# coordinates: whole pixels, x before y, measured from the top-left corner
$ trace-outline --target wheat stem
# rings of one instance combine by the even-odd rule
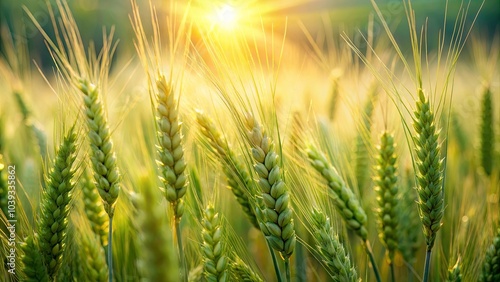
[[[364,243],[365,249],[369,257],[377,282],[381,282],[382,281],[380,275],[378,268],[376,264],[372,249],[371,250],[371,246],[368,240],[367,239]]]
[[[275,252],[274,254],[274,250],[269,243],[266,238],[266,244],[269,250],[271,257],[274,269],[277,277],[277,281],[280,282],[282,282],[282,276],[281,272],[277,259]]]
[[[177,241],[178,253],[180,268],[180,280],[183,281],[187,281],[187,276],[186,274],[187,272],[185,260],[183,247],[182,240],[182,231],[180,225],[180,218],[178,221],[176,218],[175,223],[176,241]]]
[[[394,262],[391,262],[389,263],[391,276],[391,281],[394,282],[396,281],[395,272]]]
[[[430,265],[431,255],[432,250],[428,249],[426,253],[424,269],[423,280],[423,282],[427,282],[429,278],[430,269]]]
[[[108,237],[108,247],[107,245],[108,253],[108,281],[111,282],[113,281],[113,263],[112,244],[112,227],[113,217],[111,214],[109,217]]]
[[[285,264],[286,280],[287,282],[291,282],[291,274],[290,263],[290,259],[289,257],[285,259]]]

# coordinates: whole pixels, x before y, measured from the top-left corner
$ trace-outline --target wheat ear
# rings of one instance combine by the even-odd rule
[[[184,211],[183,197],[187,191],[187,178],[185,173],[186,165],[182,143],[181,123],[178,116],[177,102],[174,96],[174,90],[163,74],[159,74],[156,83],[157,90],[156,95],[157,104],[156,115],[157,123],[158,153],[159,157],[158,162],[160,170],[160,180],[162,181],[166,198],[170,202],[174,212],[175,231],[176,235],[179,258],[182,276],[181,280],[186,282],[187,276],[187,271],[185,267],[184,254],[182,240],[182,234],[180,222]]]
[[[203,239],[202,252],[204,259],[204,271],[206,280],[210,282],[218,282],[229,281],[228,264],[228,260],[225,255],[225,249],[224,242],[222,239],[222,226],[220,217],[215,211],[213,206],[209,204],[205,210],[202,222],[202,237]]]
[[[108,242],[108,219],[101,200],[98,193],[94,183],[90,178],[89,174],[85,172],[80,183],[83,194],[84,210],[87,217],[90,223],[92,231],[99,237],[101,246],[107,246]]]
[[[344,247],[340,242],[338,237],[334,232],[330,222],[330,218],[325,215],[324,213],[317,209],[313,209],[312,214],[312,230],[319,256],[324,264],[328,269],[328,272],[334,281],[345,281],[354,282],[358,280],[356,271],[354,268]]]
[[[355,158],[355,172],[358,188],[361,191],[365,191],[369,183],[371,161],[369,151],[372,125],[372,119],[374,107],[378,93],[377,91],[377,87],[373,86],[364,105],[361,115],[360,129],[356,137]]]
[[[444,212],[444,203],[443,180],[444,175],[443,166],[443,160],[441,157],[441,150],[439,142],[439,131],[436,127],[434,114],[429,101],[425,96],[423,90],[419,88],[413,120],[413,126],[416,134],[413,139],[414,140],[416,160],[415,159],[416,171],[417,191],[419,196],[418,205],[427,247],[426,260],[424,268],[423,282],[427,281],[429,273],[430,267],[431,252],[435,242],[436,235],[442,224],[442,219]]]
[[[448,270],[447,276],[446,278],[446,282],[460,282],[462,281],[461,266],[461,261],[459,257],[457,260],[457,261],[454,266],[449,269]]]
[[[140,238],[141,256],[138,266],[142,273],[145,281],[171,282],[178,281],[177,261],[173,250],[173,246],[170,234],[167,229],[168,224],[165,211],[160,204],[149,184],[149,179],[143,178],[140,183],[142,187],[142,197],[138,199],[137,205],[139,209],[139,214],[137,220],[139,225],[138,229],[142,231]]]
[[[389,262],[391,269],[392,281],[394,281],[394,267],[393,262],[394,256],[398,243],[398,237],[397,198],[398,191],[397,184],[398,179],[397,172],[397,158],[395,152],[394,138],[389,132],[383,132],[380,138],[381,142],[378,151],[377,164],[375,168],[376,174],[374,179],[375,187],[375,191],[377,192],[379,236],[387,251]]]
[[[204,267],[203,265],[199,265],[191,269],[190,270],[188,276],[188,282],[199,282],[203,281],[204,273]]]
[[[492,94],[489,88],[485,88],[482,99],[481,112],[480,137],[481,135],[480,144],[480,152],[481,164],[484,171],[488,176],[492,174],[493,166],[495,137],[494,128],[494,123]]]
[[[111,219],[113,217],[115,204],[119,194],[120,188],[119,181],[120,177],[110,132],[103,105],[97,87],[86,80],[82,80],[79,84],[79,88],[84,95],[85,112],[89,131],[88,133],[91,149],[91,160],[93,167],[95,183],[98,191],[103,201],[104,209]]]
[[[417,196],[413,189],[413,183],[409,183],[405,192],[401,195],[402,199],[401,204],[397,205],[399,221],[398,235],[399,237],[398,248],[404,258],[410,265],[416,261],[416,254],[420,247],[420,243],[421,239],[419,229],[421,225],[417,209],[415,207],[417,199]]]
[[[336,208],[350,229],[354,230],[359,237],[365,242],[367,239],[368,233],[366,227],[367,217],[357,198],[349,187],[345,183],[336,170],[327,160],[323,154],[318,151],[315,147],[309,146],[307,153],[311,164],[322,176],[327,182],[327,184],[333,193]]]
[[[157,109],[157,113],[159,148],[158,146],[161,175],[161,179],[164,185],[166,198],[172,205],[174,209],[174,213],[176,220],[180,220],[184,212],[184,206],[182,199],[187,190],[185,171],[186,165],[184,158],[184,151],[182,145],[181,123],[179,122],[177,104],[172,87],[168,84],[164,75],[160,75],[157,81],[157,100],[158,104]]]
[[[500,228],[498,228],[495,236],[494,236],[492,244],[487,249],[485,258],[483,264],[481,275],[479,280],[482,282],[489,282],[500,281]]]
[[[81,244],[82,248],[79,250],[82,252],[84,260],[84,266],[85,274],[87,281],[105,282],[109,280],[108,274],[108,270],[106,262],[106,257],[103,249],[99,243],[100,238],[93,233],[91,234],[84,234],[81,239]]]
[[[99,259],[94,257],[89,257],[82,251],[80,243],[81,241],[80,236],[76,236],[76,229],[74,225],[74,220],[72,223],[71,218],[69,220],[70,222],[67,229],[66,247],[63,256],[63,262],[56,276],[55,281],[73,281],[75,282],[82,277],[85,277],[87,273],[85,268],[86,260],[91,259]],[[86,282],[88,279],[86,278]]]
[[[40,154],[41,152],[42,159],[45,159],[47,155],[47,137],[45,132],[40,126],[40,125],[35,122],[31,111],[28,106],[22,94],[18,91],[14,91],[14,97],[23,117],[23,121],[25,125],[29,131],[30,136],[33,136],[36,140],[38,147]]]
[[[41,215],[37,226],[39,247],[45,264],[50,277],[54,277],[62,262],[61,260],[65,247],[65,241],[67,232],[68,218],[74,185],[74,163],[76,159],[76,143],[77,137],[72,128],[67,134],[59,148],[53,165],[46,180],[46,188],[43,192],[41,203]]]
[[[441,226],[441,222],[444,212],[443,177],[443,159],[441,159],[441,150],[438,139],[439,135],[439,131],[436,127],[434,114],[431,109],[430,104],[421,89],[419,89],[419,99],[416,104],[417,108],[415,112],[414,122],[413,126],[416,133],[414,140],[416,153],[417,181],[417,189],[419,197],[418,204],[421,218],[424,228],[424,234],[426,238],[427,248],[430,252],[434,244],[437,233]]]
[[[24,243],[21,244],[21,248],[24,254],[21,259],[22,265],[22,272],[23,280],[27,282],[47,282],[51,281],[51,280],[46,267],[43,261],[43,256],[39,251],[39,247],[32,234],[25,239]]]
[[[366,226],[367,216],[355,194],[352,191],[345,183],[334,167],[327,161],[326,157],[313,146],[309,146],[307,150],[308,157],[313,168],[322,175],[322,176],[327,182],[328,186],[332,192],[335,206],[346,224],[351,229],[361,238],[364,244],[365,250],[369,256],[377,281],[381,281],[380,275],[378,271],[368,238],[368,234]]]
[[[234,281],[253,282],[263,282],[263,280],[244,262],[239,258],[237,256],[231,263],[231,276]]]
[[[260,228],[254,212],[254,207],[248,193],[252,192],[252,179],[245,169],[243,164],[238,160],[226,141],[213,122],[206,114],[198,111],[197,114],[197,121],[201,128],[201,132],[208,140],[217,157],[220,161],[229,186],[241,208],[254,227],[258,229]]]
[[[292,211],[289,205],[290,201],[290,196],[285,183],[282,178],[282,172],[279,163],[279,156],[275,150],[273,141],[261,127],[253,116],[247,115],[245,120],[248,131],[248,138],[252,147],[251,151],[254,161],[254,168],[257,173],[259,178],[258,182],[261,189],[261,195],[265,206],[264,210],[260,211],[262,218],[260,221],[260,228],[273,248],[278,251],[286,262],[292,254],[295,248],[296,240]]]
[[[78,86],[84,97],[85,111],[91,150],[91,159],[96,187],[104,205],[104,209],[108,215],[109,220],[108,227],[108,251],[109,281],[112,282],[113,272],[113,264],[112,260],[113,256],[112,247],[112,224],[115,206],[120,190],[120,176],[110,131],[103,104],[102,104],[98,88],[93,84],[86,80],[80,80]]]

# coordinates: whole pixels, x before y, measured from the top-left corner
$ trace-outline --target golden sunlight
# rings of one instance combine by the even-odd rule
[[[236,27],[238,20],[238,12],[235,7],[232,6],[228,4],[226,4],[222,6],[217,8],[214,15],[210,16],[213,23],[213,25],[219,28],[226,30],[232,30]]]

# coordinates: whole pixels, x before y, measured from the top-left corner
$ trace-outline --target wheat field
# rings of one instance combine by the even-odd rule
[[[486,16],[500,13],[500,6],[493,0],[463,2],[450,0],[429,10],[423,1],[364,1],[363,5],[340,8],[325,1],[187,1],[119,1],[113,14],[92,14],[102,2],[54,0],[41,4],[30,1],[18,6],[25,20],[0,26],[0,234],[2,263],[0,281],[332,281],[500,281],[500,38],[498,20],[491,20],[486,27]],[[343,25],[351,18],[360,18],[361,26]],[[104,27],[88,27],[104,17]]]

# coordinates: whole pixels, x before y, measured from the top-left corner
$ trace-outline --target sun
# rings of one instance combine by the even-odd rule
[[[232,30],[237,26],[238,18],[238,12],[235,7],[232,6],[228,4],[226,4],[216,9],[215,14],[212,18],[213,18],[213,24],[219,28],[226,30]]]

